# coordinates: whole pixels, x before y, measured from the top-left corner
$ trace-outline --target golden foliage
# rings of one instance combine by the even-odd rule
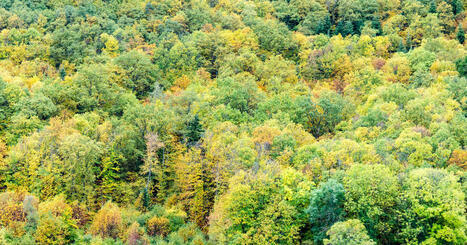
[[[102,237],[107,237],[116,238],[120,236],[122,231],[122,220],[120,208],[115,204],[110,201],[108,201],[99,211],[94,218],[94,220],[90,228],[90,232],[94,235],[98,235]]]
[[[170,222],[167,218],[155,216],[148,220],[147,225],[148,234],[152,236],[158,235],[159,236],[167,236],[170,231]]]
[[[7,192],[0,194],[0,227],[7,227],[16,222],[25,222],[26,215],[23,210],[23,200],[26,194],[22,192]]]
[[[452,152],[451,157],[448,162],[450,164],[454,164],[464,169],[467,169],[467,150],[463,150],[457,149]]]

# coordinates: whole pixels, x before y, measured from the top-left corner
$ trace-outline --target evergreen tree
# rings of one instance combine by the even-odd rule
[[[59,72],[60,77],[62,81],[63,81],[66,75],[66,72],[64,68],[62,67],[60,67]]]
[[[462,26],[460,25],[459,25],[457,34],[456,36],[458,41],[462,44],[464,44],[465,40],[465,33]]]
[[[463,1],[461,0],[453,0],[451,4],[452,4],[453,13],[456,15],[462,12],[463,10]]]
[[[336,31],[342,35],[342,36],[353,35],[354,33],[354,27],[352,22],[348,21],[342,21],[337,24]]]
[[[436,13],[437,5],[436,7],[436,2],[437,1],[433,0],[430,2],[430,6],[429,11],[431,13]]]
[[[187,131],[187,136],[186,134],[188,146],[189,145],[193,145],[197,143],[201,137],[204,130],[201,125],[199,119],[198,115],[195,115],[193,119],[192,120],[188,122]]]
[[[331,26],[331,20],[329,15],[325,15],[327,16],[323,19],[319,21],[317,28],[317,33],[322,33],[330,35],[329,34],[329,33]]]
[[[467,75],[467,56],[465,57],[460,59],[456,61],[456,68],[460,75],[461,76],[466,77]]]
[[[145,12],[146,14],[150,14],[155,9],[151,2],[147,2],[147,4],[145,6]]]
[[[342,218],[345,198],[345,191],[343,185],[334,179],[330,179],[330,180],[320,185],[320,187],[312,192],[310,204],[307,212],[310,216],[311,230],[315,244],[322,244],[322,240],[326,237],[326,233],[331,226]]]
[[[147,188],[146,186],[143,190],[142,195],[142,205],[146,210],[150,209],[150,198],[149,193]]]

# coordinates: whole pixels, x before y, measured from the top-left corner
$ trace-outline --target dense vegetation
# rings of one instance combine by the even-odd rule
[[[467,2],[460,0],[67,0],[0,0],[0,244],[395,244],[466,244],[467,144],[467,52],[464,46]]]

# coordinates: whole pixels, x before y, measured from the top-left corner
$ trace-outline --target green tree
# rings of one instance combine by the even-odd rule
[[[464,56],[466,57],[460,59],[456,61],[456,68],[460,75],[460,76],[465,77],[467,77],[467,56]]]
[[[360,219],[367,228],[371,237],[381,242],[393,242],[394,230],[396,223],[395,218],[396,210],[395,208],[400,190],[397,178],[389,168],[383,165],[376,164],[366,165],[356,164],[346,171],[343,181],[346,192],[345,210],[350,217],[354,217]]]
[[[310,205],[307,211],[310,217],[311,232],[314,240],[317,244],[322,244],[323,240],[326,236],[326,234],[331,226],[342,219],[344,213],[345,191],[343,185],[334,179],[331,179],[321,184],[317,189],[312,191]]]
[[[17,111],[29,117],[36,116],[41,120],[45,120],[56,115],[58,111],[58,109],[52,101],[52,100],[41,93],[35,93],[29,97],[25,97],[21,98],[15,106]]]
[[[364,225],[357,219],[350,219],[343,222],[338,222],[333,225],[327,233],[330,239],[324,239],[324,244],[327,245],[374,245],[376,244],[368,235]]]
[[[313,136],[318,137],[327,133],[333,132],[336,125],[347,117],[350,110],[350,103],[340,95],[334,92],[324,92],[315,103],[310,97],[302,96],[296,98],[294,108],[295,110],[291,116],[291,118],[294,122],[302,124],[305,128],[307,130],[313,134]]]
[[[300,229],[304,227],[307,220],[305,210],[308,205],[309,192],[313,184],[306,180],[303,175],[292,169],[279,170],[276,166],[269,166],[256,172],[242,172],[232,179],[229,191],[217,202],[212,215],[213,219],[210,228],[210,235],[214,242],[232,244],[292,244],[298,242],[300,238]]]
[[[272,20],[255,19],[252,24],[252,28],[257,36],[261,48],[274,54],[280,54],[290,59],[296,59],[298,50],[298,46],[296,42],[292,39],[292,34],[284,23]]]
[[[459,24],[458,29],[456,36],[457,40],[462,44],[464,44],[465,40],[465,35],[463,27],[460,25]]]
[[[52,34],[52,42],[50,48],[50,56],[54,63],[57,68],[63,61],[68,60],[66,61],[81,63],[86,56],[93,54],[95,50],[88,46],[82,37],[83,33],[77,26],[73,26],[75,27],[69,28],[63,27],[55,30]]]
[[[9,97],[7,93],[7,83],[3,81],[4,80],[0,78],[0,130],[2,130],[6,127],[11,116],[14,111],[10,104]]]
[[[193,119],[188,122],[187,129],[186,138],[187,136],[187,141],[188,145],[193,145],[197,143],[201,138],[202,134],[203,134],[204,130],[199,120],[199,118],[197,114],[193,117]]]
[[[429,244],[432,243],[466,244],[467,238],[464,227],[466,222],[465,217],[465,194],[462,192],[460,184],[457,180],[457,177],[445,170],[439,169],[426,168],[412,170],[408,175],[403,185],[404,196],[403,200],[406,202],[407,208],[403,214],[403,227],[400,236],[400,241],[406,243],[417,241]]]
[[[157,68],[152,63],[150,57],[138,51],[134,50],[123,54],[119,56],[115,59],[115,64],[122,68],[121,73],[122,71],[123,79],[122,84],[125,88],[129,89],[135,93],[138,98],[141,98],[146,95],[154,89],[154,86],[158,86],[157,82],[160,78],[159,72]]]
[[[192,147],[182,158],[178,166],[181,170],[177,172],[179,180],[178,181],[182,192],[181,194],[186,201],[185,204],[190,219],[202,229],[206,231],[208,227],[207,225],[208,219],[214,204],[215,194],[217,190],[215,180],[215,172],[214,165],[210,160],[203,157],[199,148]]]
[[[62,170],[64,175],[62,180],[64,184],[64,190],[70,198],[82,201],[91,201],[93,196],[95,187],[94,183],[97,173],[97,165],[102,154],[102,146],[93,140],[85,136],[78,134],[72,134],[65,137],[58,150],[63,160]]]

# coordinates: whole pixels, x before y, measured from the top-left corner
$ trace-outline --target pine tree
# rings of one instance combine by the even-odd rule
[[[398,51],[401,52],[405,53],[407,51],[405,47],[402,39],[400,39],[399,48],[398,46]]]
[[[59,70],[59,75],[62,81],[63,81],[66,75],[66,72],[64,68],[62,66]]]
[[[342,36],[353,35],[354,33],[354,27],[352,22],[350,21],[342,21],[337,24],[336,31],[342,35]]]
[[[463,10],[463,1],[459,0],[454,0],[453,2],[452,0],[453,13],[456,15],[462,12]]]
[[[465,34],[462,26],[460,24],[458,28],[457,37],[458,41],[462,44],[464,44],[465,40]]]
[[[201,124],[200,124],[198,115],[195,115],[193,119],[194,120],[192,120],[188,122],[187,131],[187,141],[188,145],[193,145],[197,142],[198,142],[201,137],[201,136],[204,131]]]
[[[436,13],[436,10],[437,8],[435,0],[433,0],[430,2],[430,6],[429,11],[431,13]]]
[[[460,75],[461,76],[463,77],[467,77],[467,56],[465,57],[460,59],[456,61],[456,68]]]
[[[145,13],[148,14],[149,14],[155,9],[151,2],[147,2],[146,6],[145,7]]]
[[[317,33],[324,33],[329,35],[329,33],[331,26],[331,20],[329,15],[327,15],[324,19],[320,20],[317,27]]]
[[[150,198],[149,193],[147,188],[146,187],[143,189],[142,196],[142,206],[146,209],[144,210],[149,210],[150,208]]]

